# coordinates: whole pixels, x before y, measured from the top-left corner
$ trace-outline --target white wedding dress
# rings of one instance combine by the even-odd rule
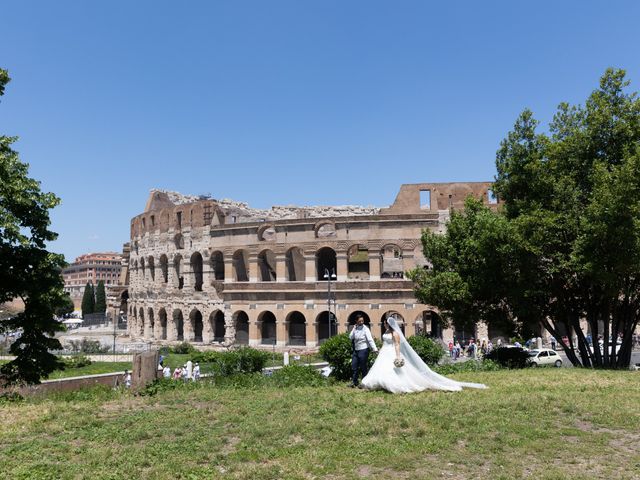
[[[383,344],[375,361],[368,374],[361,382],[364,388],[372,390],[384,390],[394,393],[409,393],[427,390],[461,391],[463,387],[478,388],[482,389],[487,388],[485,385],[476,383],[458,382],[447,378],[432,371],[422,360],[408,343],[393,318],[388,319],[390,326],[400,335],[400,353],[405,362],[402,367],[395,367],[396,352],[393,342],[393,336],[390,332],[383,335]]]

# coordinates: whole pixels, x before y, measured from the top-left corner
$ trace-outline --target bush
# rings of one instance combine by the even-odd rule
[[[340,380],[347,380],[351,379],[352,373],[351,366],[352,348],[348,333],[344,333],[332,337],[326,340],[320,347],[319,352],[323,359],[328,362],[332,369],[331,377]],[[368,363],[370,368],[375,360],[375,356],[370,354]],[[380,348],[381,342],[375,338],[376,345]]]
[[[98,340],[89,340],[85,338],[80,341],[76,341],[72,340],[68,342],[73,352],[85,353],[90,354],[96,354],[105,353],[110,350],[110,346],[102,346]]]
[[[81,354],[74,355],[65,357],[59,356],[59,360],[64,363],[64,369],[71,369],[84,367],[92,364],[91,359],[85,355]]]
[[[513,369],[520,368],[526,368],[529,364],[529,356],[527,351],[519,347],[499,347],[486,354],[484,357],[487,360],[491,360],[499,364],[504,367]]]
[[[193,354],[197,352],[199,351],[194,347],[194,346],[187,342],[183,342],[175,346],[170,349],[171,353],[180,354]]]
[[[210,365],[212,373],[217,376],[227,376],[239,373],[250,373],[261,372],[265,366],[269,358],[269,353],[249,347],[239,347],[228,351],[220,352],[216,351],[198,352],[194,353],[192,357],[192,361]]]
[[[320,374],[315,368],[308,366],[294,365],[290,365],[274,371],[270,378],[270,379],[276,386],[281,387],[313,386],[315,387],[327,385],[327,379]]]
[[[423,335],[413,335],[406,339],[410,345],[425,363],[429,365],[436,365],[444,355],[445,351],[442,345],[428,337]]]

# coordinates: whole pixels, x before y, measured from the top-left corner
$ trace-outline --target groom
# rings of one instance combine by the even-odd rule
[[[364,318],[361,314],[356,317],[356,325],[350,333],[349,337],[352,343],[352,371],[353,373],[351,387],[358,387],[359,371],[364,379],[368,372],[368,362],[369,350],[378,351],[370,331],[368,327],[364,325]]]

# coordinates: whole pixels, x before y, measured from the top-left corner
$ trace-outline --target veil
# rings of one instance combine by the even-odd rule
[[[393,331],[399,335],[400,341],[400,351],[405,360],[410,363],[434,385],[434,387],[449,390],[458,390],[462,387],[485,389],[486,385],[477,383],[461,382],[455,381],[436,373],[431,370],[410,345],[399,327],[394,316],[389,316],[386,320]]]

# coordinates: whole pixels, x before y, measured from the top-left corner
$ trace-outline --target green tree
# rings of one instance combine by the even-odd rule
[[[89,281],[85,286],[82,300],[81,305],[82,314],[83,316],[95,313],[95,294],[93,286]]]
[[[104,281],[100,280],[97,285],[95,295],[95,313],[104,313],[106,310],[106,295]]]
[[[493,190],[505,203],[500,212],[494,212],[476,202],[468,201],[464,212],[453,214],[446,234],[439,238],[427,233],[423,235],[424,251],[435,267],[430,271],[414,272],[417,298],[445,309],[446,315],[460,321],[483,320],[517,326],[541,324],[554,336],[574,365],[624,369],[630,364],[632,335],[638,324],[640,312],[640,122],[640,103],[635,93],[626,93],[625,71],[608,69],[583,106],[560,105],[547,134],[537,132],[538,123],[530,111],[525,110],[501,144],[496,157],[497,175]],[[581,318],[586,320],[597,348],[591,349],[580,325]],[[622,342],[618,351],[608,344],[620,336]],[[597,346],[598,335],[605,342],[601,351]],[[561,341],[564,334],[570,339],[568,347]]]
[[[74,304],[72,300],[68,294],[63,295],[63,303],[55,309],[55,315],[59,317],[63,317],[71,314],[74,310]]]
[[[0,331],[21,331],[20,335],[10,348],[10,352],[16,358],[0,367],[0,382],[5,384],[36,383],[60,366],[60,362],[48,350],[61,349],[61,344],[52,336],[64,327],[53,318],[55,309],[64,304],[63,282],[60,270],[65,266],[64,257],[46,251],[46,242],[54,241],[57,235],[48,228],[50,224],[49,210],[59,204],[59,200],[54,194],[41,192],[39,182],[28,177],[28,165],[20,162],[17,152],[11,148],[17,137],[0,136],[0,304],[18,297],[24,301],[24,311],[0,323]],[[0,69],[0,96],[10,79],[5,70]]]

